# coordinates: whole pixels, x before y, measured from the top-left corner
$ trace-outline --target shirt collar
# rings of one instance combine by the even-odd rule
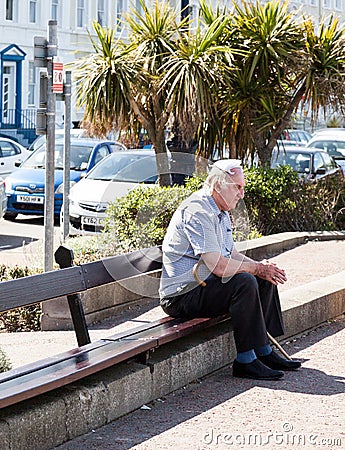
[[[219,209],[212,195],[206,195],[206,197],[210,205],[213,212],[216,216],[221,217],[221,216],[224,212]]]

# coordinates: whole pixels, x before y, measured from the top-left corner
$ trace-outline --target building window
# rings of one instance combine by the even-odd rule
[[[101,26],[105,26],[106,24],[105,9],[106,11],[105,4],[105,0],[98,0],[97,5],[97,18],[98,22]]]
[[[330,0],[323,0],[323,6],[324,8],[328,8],[329,10],[330,6]]]
[[[29,75],[28,94],[28,105],[35,105],[35,99],[36,81],[36,69],[34,65],[34,62],[29,62]]]
[[[81,28],[85,27],[86,23],[86,13],[85,0],[77,0],[77,27]]]
[[[37,0],[30,0],[29,5],[29,22],[32,23],[36,23],[37,19]]]
[[[14,0],[6,0],[6,20],[10,20],[10,21],[14,20]]]
[[[124,0],[117,0],[116,19],[116,28],[119,33],[121,31],[123,27],[122,16],[124,12]]]
[[[310,0],[310,5],[312,6],[316,6],[316,1],[318,0]]]
[[[339,11],[342,11],[342,0],[335,0],[335,9]]]
[[[56,21],[59,22],[60,18],[60,1],[58,0],[52,0],[51,7],[51,19]]]

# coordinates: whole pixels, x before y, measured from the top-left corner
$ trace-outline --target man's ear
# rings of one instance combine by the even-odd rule
[[[218,193],[220,193],[221,189],[220,183],[217,181],[214,185],[214,190]]]

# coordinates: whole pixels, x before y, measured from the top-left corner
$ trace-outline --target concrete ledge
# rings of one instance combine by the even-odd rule
[[[150,357],[150,367],[132,361],[115,366],[74,384],[0,411],[0,433],[2,449],[30,450],[35,449],[39,450],[52,448],[75,437],[86,433],[138,408],[143,404],[167,394],[194,380],[231,363],[235,356],[235,348],[230,320],[216,326],[157,349]],[[345,312],[345,291],[344,280],[345,272],[342,272],[282,293],[281,298],[287,337],[301,333]]]

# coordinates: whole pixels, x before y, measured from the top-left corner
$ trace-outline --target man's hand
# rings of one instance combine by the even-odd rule
[[[287,279],[285,272],[283,269],[278,268],[276,264],[267,260],[260,261],[262,262],[257,262],[255,275],[261,278],[271,282],[271,283],[276,285],[280,284],[284,284]]]

